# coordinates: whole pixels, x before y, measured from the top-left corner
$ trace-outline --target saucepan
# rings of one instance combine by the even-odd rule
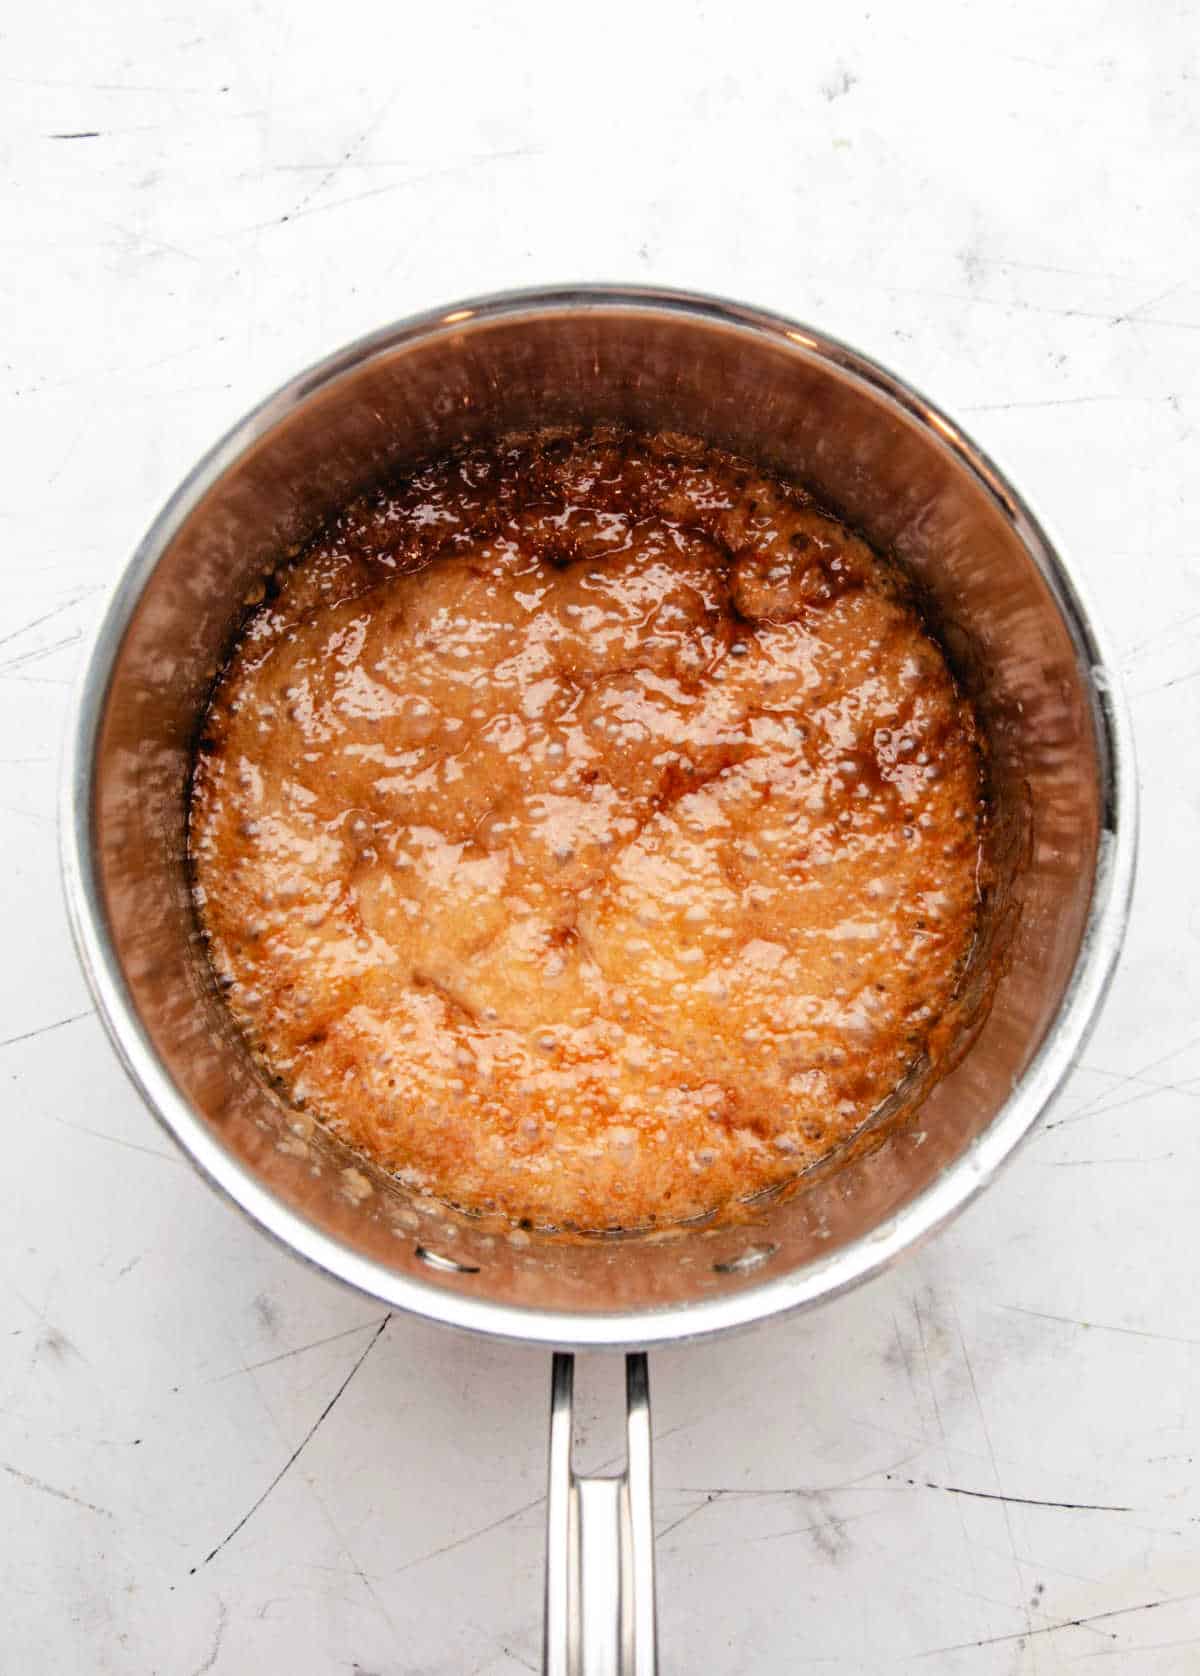
[[[83,671],[68,758],[63,825],[65,889],[80,956],[115,1049],[146,1102],[199,1169],[261,1227],[302,1257],[386,1305],[473,1332],[553,1348],[545,1668],[556,1676],[654,1672],[656,1664],[647,1349],[728,1330],[827,1300],[897,1259],[967,1204],[1029,1132],[1077,1058],[1111,977],[1126,921],[1135,857],[1135,788],[1130,739],[1111,664],[1076,580],[1021,497],[955,423],[879,365],[804,324],[708,297],[660,290],[577,287],[467,301],[381,330],[301,374],[245,418],[197,465],[155,521],[118,582]],[[190,754],[210,686],[261,577],[347,500],[385,474],[465,441],[548,423],[598,420],[692,433],[793,476],[912,571],[956,674],[975,700],[987,737],[998,878],[981,941],[979,998],[953,1068],[920,1102],[871,1123],[845,1153],[736,1215],[685,1228],[569,1241],[485,1223],[415,1194],[347,1150],[263,1083],[216,995],[193,913],[184,844]],[[572,1351],[603,1346],[627,1353],[628,1463],[617,1478],[579,1478],[571,1466]]]

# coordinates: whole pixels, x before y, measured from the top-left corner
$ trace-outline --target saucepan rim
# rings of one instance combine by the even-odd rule
[[[261,1228],[323,1271],[394,1308],[501,1339],[564,1348],[632,1348],[697,1339],[824,1301],[878,1273],[961,1211],[1015,1151],[1057,1092],[1090,1034],[1114,972],[1129,912],[1136,858],[1137,797],[1132,735],[1114,664],[1078,580],[1027,504],[985,452],[931,401],[876,362],[808,324],[714,296],[680,290],[589,284],[497,293],[405,318],[363,337],[300,373],[242,418],[195,466],[160,511],[117,580],[82,663],[64,759],[60,826],[62,875],[71,930],[98,1012],[122,1064],[147,1105],[204,1176]],[[1089,680],[1101,782],[1102,829],[1091,903],[1071,978],[1044,1041],[984,1131],[932,1182],[883,1223],[827,1256],[738,1290],[679,1305],[601,1313],[536,1309],[500,1303],[463,1286],[437,1286],[379,1263],[321,1229],[259,1181],[176,1086],[137,1014],[106,922],[93,842],[95,755],[108,689],[123,640],[152,571],[186,520],[227,469],[302,403],[347,375],[413,341],[495,322],[590,310],[646,312],[733,328],[832,363],[921,424],[978,484],[1013,527],[1054,596]]]

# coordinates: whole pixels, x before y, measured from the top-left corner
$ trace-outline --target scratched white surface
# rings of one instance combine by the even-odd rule
[[[1052,1118],[983,1201],[921,1255],[833,1308],[730,1341],[653,1357],[664,1672],[1127,1673],[1162,1676],[1200,1668],[1200,1286],[1200,888],[1200,581],[1197,15],[1189,3],[910,0],[904,7],[626,6],[141,5],[10,7],[0,27],[0,458],[0,796],[4,1164],[0,1179],[0,1671],[515,1676],[538,1665],[547,1358],[392,1319],[289,1260],[195,1180],[126,1085],[90,1009],[60,908],[55,847],[56,761],[82,636],[139,532],[200,451],[250,404],[312,358],[386,319],[483,289],[580,277],[665,281],[725,292],[812,320],[890,363],[958,415],[1041,508],[1076,561],[1114,638],[1132,701],[1144,794],[1141,878],[1127,954],[1102,1023]]]

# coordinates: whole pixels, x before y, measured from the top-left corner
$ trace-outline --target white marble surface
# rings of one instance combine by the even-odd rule
[[[1102,1023],[1053,1117],[984,1199],[921,1255],[832,1308],[752,1335],[653,1357],[663,1666],[669,1672],[1181,1673],[1200,1665],[1200,1495],[1198,1491],[1200,995],[1200,588],[1197,18],[1190,3],[910,0],[904,7],[487,4],[471,7],[71,4],[8,10],[0,36],[0,426],[0,684],[4,1268],[0,1294],[0,1668],[7,1672],[517,1674],[538,1666],[547,1358],[392,1319],[286,1258],[197,1181],[127,1087],[90,1009],[60,908],[55,845],[55,766],[82,634],[148,518],[200,452],[246,407],[311,358],[394,316],[488,288],[582,277],[664,281],[724,292],[808,318],[882,358],[949,407],[1007,466],[1074,555],[1118,647],[1136,724],[1144,791],[1142,869],[1128,951]],[[256,1511],[205,1563],[291,1459]]]

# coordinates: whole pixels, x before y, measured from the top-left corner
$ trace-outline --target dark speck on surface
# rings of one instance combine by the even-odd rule
[[[843,67],[828,79],[822,86],[822,93],[826,101],[831,103],[848,94],[860,79],[855,72]]]
[[[828,1498],[821,1492],[815,1491],[802,1497],[809,1503],[812,1513],[812,1522],[808,1528],[814,1544],[821,1557],[834,1564],[840,1563],[849,1551],[850,1545],[843,1521],[837,1517],[829,1503]]]
[[[257,1295],[253,1301],[253,1307],[256,1318],[267,1333],[274,1334],[279,1326],[280,1314],[277,1304],[264,1292]]]
[[[67,1336],[58,1328],[52,1326],[47,1328],[40,1338],[38,1346],[39,1353],[43,1352],[57,1360],[64,1360],[68,1354],[78,1355],[76,1348]]]

